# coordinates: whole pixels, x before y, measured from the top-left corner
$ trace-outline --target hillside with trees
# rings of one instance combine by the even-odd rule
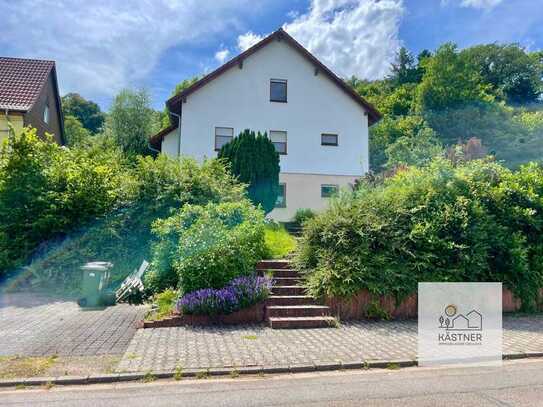
[[[435,52],[423,51],[415,58],[405,47],[398,52],[395,63],[391,67],[391,74],[383,80],[366,81],[353,77],[347,80],[350,85],[384,114],[380,123],[372,127],[370,136],[371,168],[375,173],[401,165],[423,165],[436,155],[445,155],[452,157],[462,154],[475,158],[489,154],[513,169],[526,162],[533,161],[541,162],[543,155],[543,51],[528,52],[516,44],[503,45],[497,44],[480,45],[460,50],[455,44],[447,43],[438,48]]]

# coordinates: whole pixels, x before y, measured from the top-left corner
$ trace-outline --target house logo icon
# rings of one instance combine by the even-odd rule
[[[451,304],[445,307],[444,312],[439,318],[439,328],[448,331],[482,331],[483,323],[483,318],[481,313],[474,309],[465,314],[459,313],[456,305]]]

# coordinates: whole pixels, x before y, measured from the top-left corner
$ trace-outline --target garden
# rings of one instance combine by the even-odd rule
[[[81,283],[81,266],[87,262],[99,260],[113,263],[111,287],[115,287],[146,259],[150,261],[150,268],[144,278],[145,290],[141,298],[159,305],[154,317],[159,318],[170,314],[180,297],[178,309],[186,314],[209,314],[232,313],[264,300],[270,291],[270,279],[255,274],[255,264],[263,258],[283,258],[295,248],[295,241],[282,226],[266,220],[261,205],[255,205],[247,186],[231,173],[227,159],[212,159],[200,164],[191,159],[173,160],[161,155],[155,156],[128,155],[106,138],[97,140],[88,145],[65,148],[37,137],[34,130],[26,129],[19,134],[12,134],[0,153],[0,212],[11,214],[0,220],[0,278],[7,289],[26,289],[59,293],[77,297]]]

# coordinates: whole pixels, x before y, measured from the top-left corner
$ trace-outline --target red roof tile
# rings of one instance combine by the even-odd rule
[[[0,57],[0,109],[27,111],[33,106],[47,80],[49,74],[55,65],[54,61],[15,58],[5,57]]]

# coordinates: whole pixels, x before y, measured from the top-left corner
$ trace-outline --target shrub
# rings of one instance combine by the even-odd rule
[[[199,290],[186,294],[178,301],[177,305],[178,311],[188,314],[198,314],[209,315],[228,314],[253,305],[266,299],[270,294],[272,283],[268,277],[250,276],[239,277],[231,281],[226,287],[219,289],[212,289],[208,288]]]
[[[9,268],[21,264],[30,253],[44,240],[64,235],[78,226],[84,225],[97,218],[121,206],[130,199],[134,191],[132,187],[131,178],[124,170],[125,161],[117,150],[69,149],[61,147],[49,140],[42,140],[38,138],[34,129],[26,128],[19,134],[11,133],[6,143],[0,152],[0,213],[7,214],[0,219],[0,275]]]
[[[59,241],[55,239],[39,245],[42,249],[34,255],[32,260],[20,275],[21,279],[30,279],[33,286],[78,291],[80,283],[80,266],[87,261],[103,260],[113,263],[112,278],[113,285],[117,284],[141,264],[142,260],[151,258],[151,245],[155,237],[152,233],[151,226],[156,219],[169,217],[174,210],[178,210],[186,204],[205,204],[209,202],[236,202],[244,199],[245,193],[243,185],[238,183],[218,160],[209,160],[200,165],[191,159],[174,160],[161,155],[155,159],[151,157],[137,158],[132,166],[123,163],[124,181],[119,184],[120,191],[127,191],[120,196],[128,195],[130,199],[104,216],[96,219],[86,225],[78,224],[79,229]],[[96,146],[96,159],[102,156],[103,146]],[[104,165],[116,166],[116,161],[109,164],[104,158]],[[0,228],[0,247],[4,247],[2,243],[2,234]]]
[[[268,224],[265,229],[265,234],[266,256],[270,258],[283,258],[290,253],[293,252],[296,247],[296,241],[286,230],[283,226]]]
[[[157,306],[147,318],[148,319],[158,320],[163,318],[169,316],[174,309],[177,300],[179,295],[177,291],[170,289],[169,289],[157,294],[153,298],[153,303]]]
[[[255,208],[245,199],[235,203],[209,204],[205,206],[187,205],[176,214],[167,219],[155,222],[153,229],[159,240],[153,249],[152,268],[146,280],[146,285],[153,293],[171,287],[178,287],[183,294],[205,288],[221,288],[237,276],[250,274],[254,269],[256,262],[262,258],[265,252],[264,237],[264,220],[263,213]]]
[[[267,213],[271,212],[275,206],[277,197],[279,190],[279,157],[271,140],[264,134],[259,133],[255,136],[255,132],[247,129],[242,132],[229,143],[223,146],[219,152],[218,157],[227,161],[233,174],[242,182],[248,184],[248,194],[249,198],[256,206],[261,205],[262,209]]]
[[[532,164],[513,172],[496,163],[485,161],[473,161],[458,167],[443,159],[436,159],[429,167],[404,169],[380,185],[360,185],[356,192],[342,195],[332,202],[330,209],[306,224],[303,237],[299,245],[296,261],[307,275],[307,287],[312,295],[350,296],[364,288],[377,295],[390,294],[399,299],[416,291],[418,281],[500,281],[521,299],[525,309],[534,309],[543,277],[543,167]]]
[[[315,212],[312,210],[308,208],[301,208],[296,211],[294,218],[294,222],[298,223],[297,224],[301,225],[306,221],[315,217]]]

